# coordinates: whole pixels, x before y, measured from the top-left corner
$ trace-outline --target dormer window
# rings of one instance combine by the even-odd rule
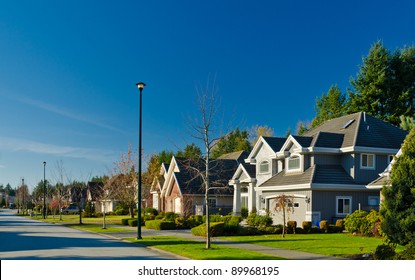
[[[269,173],[270,170],[269,161],[262,161],[259,165],[259,173],[262,174]]]
[[[361,154],[361,158],[360,165],[361,169],[375,169],[375,155],[373,154]]]
[[[287,170],[290,171],[297,171],[301,169],[300,161],[300,157],[301,156],[295,155],[288,158],[287,163]]]

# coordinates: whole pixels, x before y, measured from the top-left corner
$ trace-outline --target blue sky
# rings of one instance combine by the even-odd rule
[[[351,77],[356,75],[363,58],[375,41],[380,40],[391,50],[415,43],[415,4],[411,1],[230,1],[217,0],[205,1],[127,1],[0,1],[0,184],[18,185],[23,177],[31,189],[43,178],[43,161],[47,161],[45,177],[52,182],[56,173],[56,162],[62,162],[69,178],[80,180],[110,172],[121,153],[126,151],[129,144],[136,150],[138,139],[138,91],[134,84],[140,80],[148,84],[143,93],[143,148],[146,156],[164,149],[173,150],[193,141],[186,128],[186,115],[195,115],[196,93],[195,84],[205,84],[209,77],[215,76],[225,122],[232,120],[233,127],[248,128],[256,124],[272,126],[276,135],[284,135],[289,126],[294,130],[298,120],[309,121],[314,117],[315,99],[336,83],[345,93]]]

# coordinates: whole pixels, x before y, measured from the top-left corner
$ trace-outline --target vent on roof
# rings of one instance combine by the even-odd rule
[[[345,129],[352,124],[352,123],[356,120],[353,119],[349,120],[345,125],[344,124],[342,128]]]

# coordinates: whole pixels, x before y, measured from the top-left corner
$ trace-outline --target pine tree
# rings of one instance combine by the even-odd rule
[[[390,186],[385,186],[382,190],[383,200],[380,213],[383,220],[381,227],[388,240],[393,244],[408,245],[415,248],[415,129],[412,129],[410,133],[405,140],[402,149],[402,154],[396,158],[391,171]]]

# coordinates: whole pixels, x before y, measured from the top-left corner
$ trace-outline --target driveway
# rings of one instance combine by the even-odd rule
[[[151,250],[137,244],[124,242],[107,237],[61,226],[42,222],[18,216],[16,216],[14,210],[2,209],[0,213],[0,259],[45,260],[134,260],[160,260],[175,259],[174,256]]]

